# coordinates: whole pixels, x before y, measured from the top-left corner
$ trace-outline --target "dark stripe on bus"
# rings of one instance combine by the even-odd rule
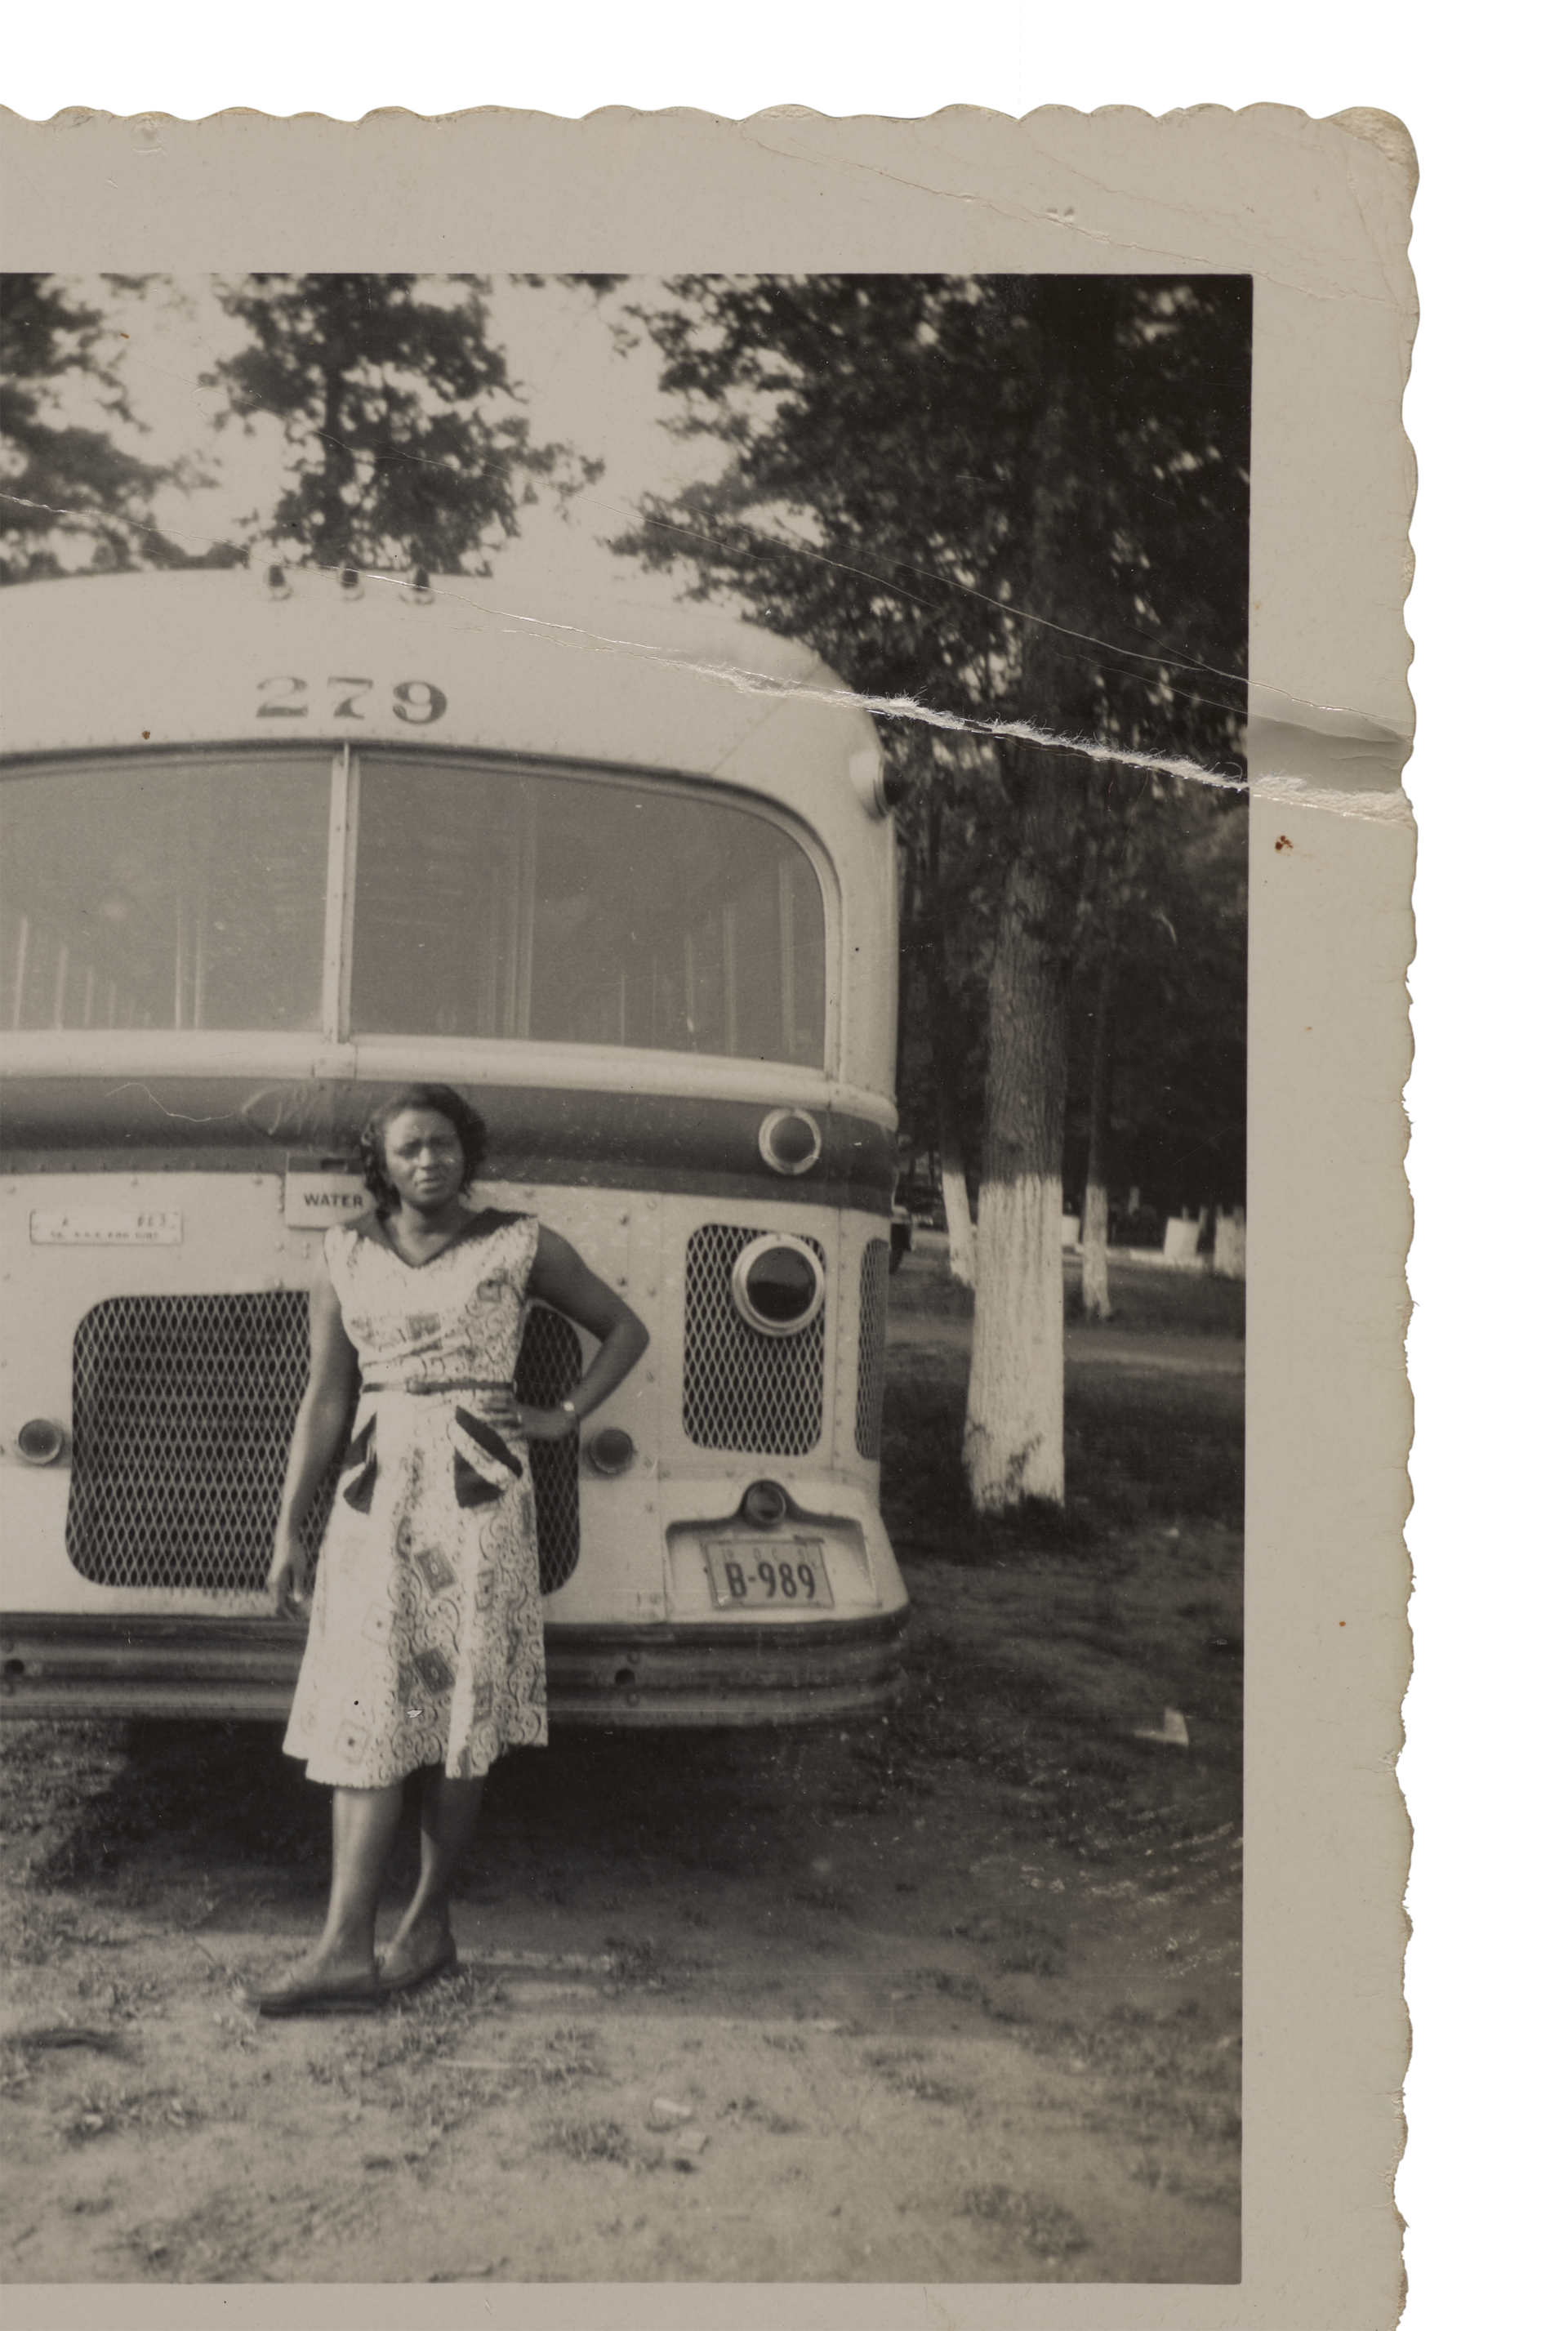
[[[490,1127],[487,1178],[531,1184],[727,1197],[768,1190],[774,1204],[855,1204],[885,1213],[897,1174],[893,1133],[866,1118],[813,1108],[824,1139],[822,1158],[802,1176],[781,1175],[765,1164],[758,1148],[758,1132],[774,1102],[626,1093],[596,1093],[471,1082],[466,1088]],[[213,1077],[125,1079],[26,1076],[4,1080],[5,1170],[11,1173],[201,1171],[279,1174],[347,1162],[360,1124],[395,1085],[388,1081],[264,1082]]]

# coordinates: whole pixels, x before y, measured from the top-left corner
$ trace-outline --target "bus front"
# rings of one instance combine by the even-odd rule
[[[868,1711],[896,1690],[906,1597],[877,1507],[891,1179],[895,861],[870,725],[810,658],[742,626],[598,608],[529,621],[476,606],[470,586],[272,571],[45,583],[0,593],[6,681],[1,867],[5,1341],[0,1394],[0,1670],[8,1713],[275,1716],[286,1711],[301,1641],[262,1592],[285,1454],[306,1366],[306,1289],[322,1231],[367,1204],[352,1164],[358,1125],[401,1082],[436,1078],[468,1091],[491,1131],[482,1201],[537,1213],[640,1311],[653,1337],[646,1360],[571,1443],[535,1450],[552,1720],[622,1725],[784,1722]],[[519,1396],[546,1405],[566,1395],[585,1361],[576,1329],[535,1306],[518,1366]]]

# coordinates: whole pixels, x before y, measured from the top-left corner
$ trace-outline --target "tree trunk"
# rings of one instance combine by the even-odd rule
[[[928,798],[925,836],[932,935],[924,952],[925,983],[932,1070],[937,1119],[941,1191],[948,1239],[948,1266],[951,1278],[970,1289],[975,1286],[974,1243],[960,1129],[961,1115],[947,937],[947,911],[942,886],[942,840],[943,809],[940,793],[933,789]]]
[[[939,1089],[939,1114],[941,1125],[941,1189],[948,1242],[948,1267],[952,1279],[972,1290],[976,1283],[974,1228],[971,1217],[967,1180],[962,1154],[951,1121],[948,1093]]]
[[[1110,1037],[1113,994],[1117,967],[1114,930],[1108,932],[1098,985],[1090,1075],[1088,1143],[1081,1239],[1083,1312],[1087,1319],[1102,1320],[1111,1318],[1107,1260],[1108,1209],[1107,1181],[1112,1066]]]
[[[1016,820],[988,991],[988,1049],[974,1328],[964,1452],[973,1503],[980,1512],[1001,1512],[1032,1497],[1060,1502],[1065,1497],[1062,1190],[1070,967],[1086,872],[1087,811],[1094,766],[1076,753],[1007,742],[997,756]],[[1104,705],[1096,664],[1075,645],[1098,627],[1092,580],[1100,549],[1083,522],[1081,493],[1098,460],[1114,362],[1115,297],[1107,279],[1052,278],[1040,290],[1039,340],[1043,391],[1032,442],[1029,553],[1022,604],[1050,619],[1024,628],[1020,696],[1023,711],[1060,735],[1093,737],[1103,728]]]
[[[1052,935],[1059,919],[1051,857],[1063,804],[1052,797],[1060,787],[1077,792],[1072,756],[1041,754],[1021,818],[1021,844],[1007,877],[988,992],[988,1063],[977,1261],[977,1290],[964,1455],[972,1500],[981,1512],[1001,1512],[1031,1497],[1061,1501],[1065,1489],[1063,1411],[1062,1154],[1067,1069],[1068,966],[1066,948]]]

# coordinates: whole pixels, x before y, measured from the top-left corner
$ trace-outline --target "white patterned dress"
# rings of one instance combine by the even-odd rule
[[[487,1213],[429,1262],[413,1267],[395,1252],[375,1217],[328,1231],[325,1261],[361,1365],[362,1393],[318,1563],[309,1637],[283,1750],[305,1761],[308,1777],[332,1785],[375,1789],[430,1765],[458,1779],[478,1778],[507,1746],[546,1742],[545,1669],[533,1479],[513,1384],[539,1229],[536,1218]]]

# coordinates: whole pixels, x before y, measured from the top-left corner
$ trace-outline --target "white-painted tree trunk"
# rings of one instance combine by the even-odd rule
[[[973,1503],[982,1512],[1000,1512],[1031,1496],[1060,1502],[1064,1496],[1063,1402],[1062,1189],[1060,1176],[1027,1175],[982,1185],[978,1241],[978,1282],[964,1453]]]
[[[948,1241],[948,1268],[953,1280],[972,1289],[976,1284],[974,1232],[970,1213],[967,1185],[960,1158],[943,1154],[941,1169],[941,1184]]]
[[[1107,1260],[1108,1213],[1107,1193],[1102,1180],[1090,1180],[1086,1186],[1081,1240],[1082,1263],[1081,1296],[1085,1318],[1104,1321],[1111,1316]]]

